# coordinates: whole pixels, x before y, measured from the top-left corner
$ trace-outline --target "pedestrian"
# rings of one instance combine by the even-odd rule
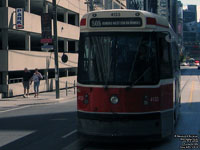
[[[32,81],[34,82],[34,90],[35,94],[34,97],[38,97],[39,93],[40,80],[44,78],[43,77],[41,73],[39,72],[37,68],[36,67],[35,72],[32,77]]]
[[[23,97],[25,98],[27,96],[28,98],[29,94],[30,84],[31,79],[31,75],[30,71],[26,68],[24,68],[23,77],[23,81],[24,93]]]

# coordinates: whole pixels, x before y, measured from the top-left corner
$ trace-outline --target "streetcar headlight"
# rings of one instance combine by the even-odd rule
[[[117,104],[119,102],[119,98],[116,96],[111,96],[110,100],[112,104]]]

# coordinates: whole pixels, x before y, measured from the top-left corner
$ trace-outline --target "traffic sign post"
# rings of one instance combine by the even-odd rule
[[[59,83],[59,73],[58,58],[58,44],[57,29],[57,7],[56,0],[53,0],[53,17],[54,33],[54,43],[53,41],[54,45],[54,50],[55,66],[55,76],[56,92],[56,99],[59,99],[60,98]]]
[[[42,34],[42,38],[40,42],[44,44],[45,45],[41,46],[41,49],[44,51],[54,50],[55,68],[55,76],[56,94],[56,99],[58,99],[60,98],[59,83],[59,74],[58,57],[58,45],[57,28],[57,11],[56,0],[52,0],[53,6],[53,21],[54,35],[54,39],[52,39],[52,23],[51,18],[52,20],[52,14],[47,13],[43,13],[41,19]],[[48,45],[48,43],[53,43],[53,47],[52,45]],[[43,1],[43,5],[45,4],[45,0]]]

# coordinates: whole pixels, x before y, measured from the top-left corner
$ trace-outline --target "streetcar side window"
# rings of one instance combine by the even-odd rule
[[[160,75],[161,79],[171,78],[172,76],[172,71],[171,60],[170,45],[164,38],[160,38],[159,41],[159,50],[160,66]]]
[[[94,48],[90,45],[93,45],[89,43],[91,43],[91,41],[89,37],[86,37],[84,42],[81,43],[82,46],[79,52],[79,57],[82,57],[84,61],[81,62],[83,63],[79,63],[79,67],[80,65],[82,69],[82,75],[83,79],[88,79],[89,77],[92,81],[93,80],[95,79],[95,75],[96,69],[95,71],[94,55]]]

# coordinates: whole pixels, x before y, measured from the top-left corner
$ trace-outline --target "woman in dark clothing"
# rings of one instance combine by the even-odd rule
[[[30,84],[31,76],[32,76],[30,72],[26,67],[24,70],[23,77],[23,81],[24,93],[23,97],[25,98],[27,96],[28,98],[29,94]]]

